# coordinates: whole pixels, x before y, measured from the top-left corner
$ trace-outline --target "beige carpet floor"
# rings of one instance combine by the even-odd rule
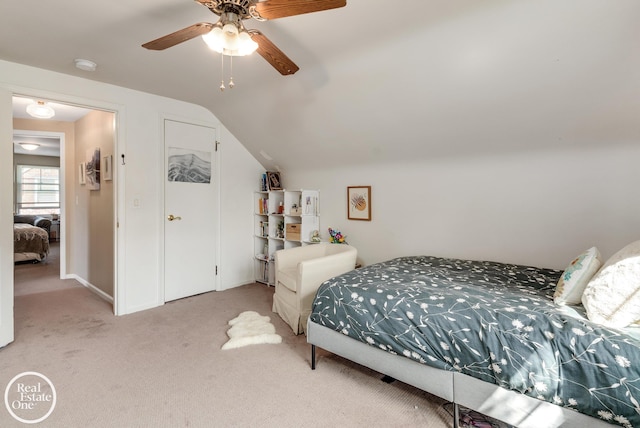
[[[16,341],[0,350],[0,385],[3,391],[13,377],[24,371],[36,371],[50,378],[57,391],[57,404],[52,414],[37,426],[50,427],[340,427],[450,427],[452,419],[442,407],[442,400],[399,382],[384,383],[381,375],[323,351],[319,351],[317,370],[310,370],[310,349],[304,336],[294,336],[286,324],[270,311],[273,289],[260,284],[252,284],[225,291],[209,293],[181,300],[153,309],[121,317],[114,316],[110,305],[74,281],[70,284],[52,277],[53,291],[42,292],[46,285],[32,285],[29,292],[15,297]],[[247,309],[269,316],[284,341],[276,345],[257,345],[224,351],[219,348],[228,340],[226,322]],[[13,419],[3,405],[0,409],[0,427],[25,427]],[[38,276],[16,272],[16,290],[23,285],[17,278]]]
[[[23,262],[19,263],[14,266],[14,280],[15,284],[14,291],[14,296],[19,296],[69,288],[83,287],[77,281],[73,280],[63,280],[59,279],[60,275],[60,243],[54,241],[50,243],[50,253],[43,261],[35,263],[31,262]]]

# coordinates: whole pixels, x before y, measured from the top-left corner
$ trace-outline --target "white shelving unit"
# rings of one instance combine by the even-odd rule
[[[313,244],[310,240],[314,230],[320,230],[319,219],[319,190],[273,190],[271,191],[254,191],[254,233],[255,275],[256,281],[270,285],[275,285],[275,270],[273,264],[274,253],[280,249],[291,248],[304,245]]]

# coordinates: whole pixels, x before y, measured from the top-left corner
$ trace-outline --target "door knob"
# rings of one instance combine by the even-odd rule
[[[175,216],[171,214],[170,215],[169,214],[167,218],[169,221],[180,220],[181,220],[181,217],[179,216]]]

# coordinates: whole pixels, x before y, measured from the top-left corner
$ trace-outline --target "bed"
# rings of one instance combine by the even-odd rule
[[[417,256],[398,258],[349,272],[323,283],[316,294],[307,329],[307,340],[312,346],[312,369],[316,364],[316,346],[455,403],[454,427],[458,424],[458,406],[464,406],[518,427],[558,427],[609,426],[640,427],[640,366],[636,362],[640,356],[640,336],[635,327],[620,329],[607,327],[590,321],[581,306],[560,306],[554,303],[554,292],[563,271],[492,262]]]
[[[49,253],[49,234],[45,229],[25,223],[14,223],[14,262],[35,261],[42,261]]]

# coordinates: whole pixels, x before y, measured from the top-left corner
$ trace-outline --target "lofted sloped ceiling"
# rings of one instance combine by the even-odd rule
[[[102,4],[72,0],[49,1],[4,1],[0,3],[0,58],[199,104],[211,110],[265,167],[282,169],[338,167],[375,162],[404,162],[448,156],[469,156],[509,151],[527,152],[553,146],[627,143],[640,141],[640,24],[640,0],[434,0],[399,2],[384,0],[349,0],[344,8],[264,22],[246,21],[245,26],[262,31],[301,68],[294,76],[282,76],[258,55],[233,59],[234,89],[218,90],[223,75],[228,86],[229,62],[222,74],[220,57],[197,38],[160,52],[143,49],[140,44],[201,21],[215,22],[218,18],[194,0],[132,0]],[[74,68],[74,58],[90,59],[99,65],[93,74]]]

